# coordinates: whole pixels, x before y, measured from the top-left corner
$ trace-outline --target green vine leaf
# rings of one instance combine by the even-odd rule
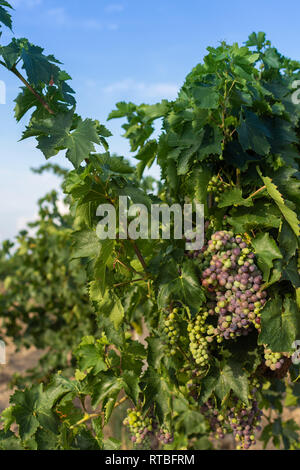
[[[37,138],[38,144],[37,148],[39,148],[47,159],[57,154],[60,150],[67,149],[66,156],[77,169],[83,160],[89,156],[89,153],[95,151],[94,143],[100,145],[100,140],[97,131],[97,123],[87,118],[85,121],[79,120],[75,129],[72,129],[74,110],[47,118],[39,121],[33,120],[23,133],[22,140],[34,136]]]
[[[168,276],[169,278],[168,282],[162,284],[159,291],[158,302],[159,307],[162,308],[166,306],[171,296],[172,296],[174,300],[181,301],[186,305],[189,305],[197,309],[201,306],[205,299],[204,291],[200,285],[192,263],[185,262],[180,273],[178,273],[178,268],[174,265],[171,269]]]
[[[259,268],[262,270],[264,276],[263,277],[266,282],[269,280],[270,272],[273,266],[273,261],[277,259],[282,259],[283,257],[280,250],[277,245],[274,239],[267,233],[262,233],[252,240],[252,245],[256,254]]]
[[[219,373],[218,379],[216,383],[215,390],[216,395],[222,400],[226,397],[228,393],[232,390],[236,396],[242,400],[246,404],[248,404],[249,385],[248,380],[248,375],[239,362],[236,362],[232,360],[228,360],[228,361],[222,368]]]
[[[248,207],[253,206],[253,201],[250,199],[244,199],[242,195],[242,190],[238,188],[232,188],[234,189],[229,189],[224,191],[220,196],[218,204],[218,207],[221,208],[232,206],[246,206]]]
[[[84,231],[76,232],[73,235],[74,243],[72,256],[74,259],[79,258],[83,258],[85,257],[93,259],[98,257],[102,249],[102,245],[99,239],[94,231],[88,230],[82,230]],[[105,248],[103,253],[107,253]]]
[[[56,60],[53,56],[44,56],[42,47],[35,46],[31,44],[27,44],[26,47],[23,47],[21,53],[21,57],[23,61],[23,64],[22,68],[26,71],[29,82],[34,85],[38,86],[40,82],[44,83],[48,85],[52,78],[57,83],[60,71],[60,69],[56,64],[61,62]]]
[[[0,22],[12,30],[12,21],[11,14],[3,7],[11,8],[12,10],[12,6],[7,2],[8,1],[2,0],[0,2]],[[1,24],[0,25],[0,29],[1,28]]]
[[[30,390],[26,389],[25,391],[16,391],[9,401],[15,405],[13,412],[19,427],[20,436],[22,440],[26,440],[32,437],[37,430],[39,426],[44,427],[55,434],[57,431],[57,420],[51,409],[54,403],[52,397],[46,394],[43,394],[43,384],[33,386]]]
[[[275,185],[272,182],[271,178],[267,177],[263,177],[259,169],[257,169],[263,181],[266,186],[267,191],[269,195],[275,202],[279,208],[283,216],[289,224],[297,237],[299,237],[300,233],[299,226],[299,222],[296,213],[287,206],[282,196]]]
[[[272,147],[267,139],[271,137],[269,130],[259,118],[257,115],[249,111],[245,111],[245,118],[241,120],[241,123],[237,130],[239,138],[239,140],[244,151],[249,150],[253,150],[259,155],[267,155]]]
[[[293,352],[292,343],[297,339],[299,339],[300,329],[299,311],[295,300],[290,296],[285,296],[283,300],[277,293],[271,300],[269,300],[262,311],[261,322],[261,332],[258,341],[259,344],[267,344],[270,349],[275,352]]]

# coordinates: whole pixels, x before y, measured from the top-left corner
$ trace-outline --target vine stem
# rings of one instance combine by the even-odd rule
[[[134,272],[136,274],[143,275],[143,273],[135,270],[133,267],[129,266],[128,266],[120,260],[118,259],[119,258],[115,259],[114,263],[118,263],[119,264],[129,271],[130,272]]]
[[[129,239],[133,246],[135,252],[139,260],[143,267],[145,272],[147,273],[147,266],[145,261],[137,245],[134,240],[130,239]]]
[[[266,189],[266,186],[265,185],[259,189],[249,196],[247,199],[249,199],[253,197],[260,192],[265,189]]]
[[[103,415],[103,411],[100,411],[102,412],[88,414],[87,412],[84,417],[85,418],[83,418],[70,427],[70,429],[73,429],[78,426],[82,424],[83,424],[91,419],[94,419],[98,417]],[[114,405],[114,408],[116,408],[126,401],[127,400],[127,396],[126,396],[122,398]]]
[[[2,61],[0,61],[0,64],[17,76],[26,87],[36,98],[42,105],[47,111],[49,114],[53,115],[55,114],[46,101],[41,97],[39,93],[37,93],[34,89],[23,76],[17,69],[15,65],[11,68],[7,67],[5,63]]]

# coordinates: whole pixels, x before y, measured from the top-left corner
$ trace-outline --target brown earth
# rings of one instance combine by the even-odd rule
[[[27,349],[23,349],[19,352],[16,352],[13,343],[10,341],[6,341],[6,365],[0,365],[0,414],[9,404],[9,398],[13,391],[8,385],[12,378],[15,373],[23,373],[27,370],[35,366],[43,353],[39,351],[34,348]]]

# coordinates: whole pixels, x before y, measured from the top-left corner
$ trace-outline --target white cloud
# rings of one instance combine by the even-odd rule
[[[10,2],[13,7],[16,8],[22,7],[27,8],[32,8],[37,6],[41,4],[42,2],[42,0],[11,0]]]
[[[168,83],[160,82],[156,83],[148,84],[144,82],[138,82],[132,79],[128,78],[111,84],[103,89],[104,92],[110,94],[117,94],[125,92],[136,95],[142,95],[147,98],[156,98],[160,97],[168,99],[175,99],[179,90],[179,85],[174,83]]]
[[[124,11],[124,5],[119,3],[117,5],[117,3],[115,4],[109,4],[105,9],[106,12],[111,13],[119,13],[123,11]]]
[[[103,24],[99,21],[95,19],[87,19],[80,22],[80,23],[81,27],[87,30],[99,30],[103,29]]]
[[[57,25],[62,26],[67,25],[65,24],[69,23],[69,19],[66,14],[65,9],[61,7],[62,8],[58,8],[52,9],[47,11],[47,15],[51,18],[51,21],[54,21]]]
[[[69,206],[65,204],[63,200],[58,200],[57,202],[57,206],[59,213],[63,216],[69,214],[70,210]]]
[[[17,234],[18,232],[23,230],[27,230],[30,236],[32,236],[36,233],[37,229],[38,228],[30,228],[29,229],[28,224],[34,222],[38,219],[38,215],[36,212],[32,217],[28,217],[22,216],[17,219],[16,224],[16,230]]]
[[[114,23],[106,23],[99,20],[95,18],[83,18],[79,20],[73,18],[67,13],[65,8],[61,7],[47,10],[47,15],[53,25],[54,22],[58,26],[73,29],[95,31],[99,31],[105,29],[110,30],[114,30],[118,29],[118,25]]]
[[[37,221],[39,218],[38,211],[34,212],[32,216],[25,216],[23,215],[18,217],[16,221],[16,235],[19,231],[23,230],[27,230],[30,236],[34,236],[37,230],[37,228],[32,228],[28,227],[28,224]],[[58,199],[57,202],[57,207],[58,211],[62,216],[66,215],[70,213],[70,209],[68,205],[66,205],[62,199]]]

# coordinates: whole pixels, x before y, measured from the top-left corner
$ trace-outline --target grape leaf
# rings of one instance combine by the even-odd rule
[[[244,199],[242,195],[242,190],[238,188],[235,188],[226,190],[220,195],[219,199],[218,208],[222,208],[234,205],[239,206],[253,206],[253,202],[252,199]]]
[[[42,151],[47,159],[57,154],[60,150],[67,149],[67,157],[77,169],[81,162],[85,159],[89,157],[89,153],[95,150],[94,143],[99,144],[100,142],[97,132],[97,123],[89,119],[79,121],[75,129],[71,130],[73,120],[74,110],[71,111],[46,118],[47,119],[36,121],[32,121],[23,134],[22,139],[35,136],[38,142],[38,148]]]
[[[289,208],[286,204],[282,196],[275,185],[274,185],[269,177],[263,177],[259,169],[257,169],[263,181],[266,186],[267,191],[270,196],[275,202],[279,208],[283,216],[289,224],[297,237],[299,237],[300,233],[299,226],[299,222],[296,213]]]
[[[2,7],[12,8],[12,7],[9,3],[4,0],[1,0],[0,3],[0,22],[12,30],[12,23],[11,14],[4,8]],[[1,24],[0,25],[0,29],[1,28]]]
[[[48,85],[52,78],[54,82],[58,81],[60,71],[59,67],[55,64],[59,62],[52,56],[45,56],[41,47],[36,46],[29,44],[21,50],[21,55],[23,62],[22,68],[24,68],[27,74],[28,80],[30,83],[36,86],[41,82]]]
[[[216,87],[207,86],[203,85],[199,85],[196,87],[190,89],[192,95],[195,100],[195,102],[200,109],[214,109],[218,108],[219,102],[219,95],[216,89]]]
[[[145,405],[145,410],[152,405],[154,400],[156,404],[156,414],[158,419],[160,423],[166,423],[171,409],[171,401],[172,397],[170,388],[165,378],[157,374],[153,368],[148,368],[144,377],[144,380],[146,385],[145,396],[146,400]]]
[[[10,431],[6,431],[0,430],[0,450],[7,450],[11,451],[20,450],[24,450],[24,449],[21,444],[20,439],[18,439],[14,433]]]
[[[19,94],[15,100],[16,105],[15,106],[15,117],[17,121],[20,121],[22,117],[26,114],[28,110],[35,106],[37,106],[37,99],[27,88],[23,87],[22,88],[23,91]]]
[[[3,46],[0,47],[0,53],[3,57],[4,61],[8,68],[12,68],[17,61],[20,56],[21,48],[21,40],[16,40],[14,37],[10,44]]]
[[[114,376],[110,371],[106,373],[102,373],[100,380],[95,385],[93,388],[92,399],[92,405],[96,407],[101,402],[102,402],[109,397],[113,395],[118,395],[124,386],[124,382],[122,378]]]
[[[233,209],[230,213],[230,215],[227,220],[234,228],[236,233],[243,233],[249,230],[257,228],[279,228],[281,221],[281,215],[279,211],[275,205],[261,201],[255,201],[254,207],[249,209],[242,207],[238,209]]]
[[[140,392],[139,382],[140,380],[139,376],[135,374],[135,372],[131,370],[125,370],[122,375],[124,382],[124,388],[125,392],[133,402],[133,403],[137,405]]]
[[[100,144],[99,136],[98,136],[96,123],[90,119],[85,120],[80,122],[75,130],[67,135],[64,139],[63,146],[67,148],[67,152],[66,156],[70,162],[74,165],[75,168],[78,168],[83,160],[89,157],[89,153],[95,150],[94,144]]]
[[[81,258],[86,257],[91,258],[95,258],[99,255],[102,245],[94,230],[81,230],[83,231],[73,233],[74,244],[72,258]]]
[[[78,359],[78,363],[81,370],[86,372],[89,368],[93,375],[99,374],[99,372],[107,370],[107,366],[104,359],[104,345],[99,341],[95,341],[94,337],[88,337],[83,339],[76,351],[76,356]]]
[[[287,264],[293,255],[294,256],[296,252],[299,243],[297,238],[290,226],[285,220],[282,225],[278,239],[279,245],[280,250],[284,256],[284,260]]]
[[[243,369],[240,363],[229,359],[227,363],[223,366],[219,373],[218,380],[215,387],[215,392],[220,399],[223,400],[231,390],[232,390],[237,397],[241,399],[244,403],[248,404],[248,390],[249,386],[248,381],[248,376],[247,372]]]
[[[26,389],[22,391],[17,390],[9,401],[15,405],[13,413],[19,426],[20,437],[24,440],[28,439],[35,433],[39,426],[43,427],[52,432],[57,432],[57,419],[51,410],[53,403],[53,399],[48,395],[43,393],[43,384],[35,385],[30,389]]]
[[[265,281],[268,281],[270,273],[270,271],[273,266],[273,261],[276,259],[282,259],[283,257],[274,239],[273,239],[268,232],[260,234],[255,238],[251,242],[257,257],[257,262],[259,267],[263,273],[263,277]]]
[[[300,323],[299,312],[295,300],[289,296],[286,296],[283,301],[281,297],[277,294],[267,302],[261,313],[261,332],[258,339],[258,344],[266,344],[273,352],[293,352],[292,343],[299,338],[300,330]]]
[[[93,280],[90,285],[90,296],[91,300],[98,302],[98,307],[99,311],[98,315],[104,315],[108,317],[112,322],[117,331],[124,317],[124,309],[122,304],[120,300],[114,292],[110,292],[107,289],[103,297],[99,286],[99,282]]]
[[[171,273],[170,280],[166,283],[161,285],[160,288],[157,301],[160,307],[164,307],[167,303],[170,297],[172,296],[173,300],[182,300],[186,304],[197,309],[201,306],[205,299],[204,291],[200,285],[192,263],[185,262],[183,265],[181,274],[178,273],[178,270],[174,265]]]
[[[271,137],[269,130],[259,118],[257,115],[249,111],[245,112],[245,119],[242,119],[240,125],[237,129],[239,140],[244,151],[251,149],[255,151],[259,155],[266,155],[269,153],[271,146],[267,138],[267,137]]]

